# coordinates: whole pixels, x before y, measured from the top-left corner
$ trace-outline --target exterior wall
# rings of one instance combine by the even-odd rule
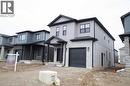
[[[50,34],[50,38],[52,36],[56,36],[56,29],[58,26],[60,30],[59,35],[58,37],[65,40],[65,41],[69,41],[69,40],[74,38],[75,36],[75,28],[76,24],[74,23],[68,23],[64,24],[63,24],[55,26],[50,27],[50,32],[51,30]],[[66,36],[64,36],[62,35],[63,31],[63,26],[67,25],[65,26],[67,26],[67,29]]]
[[[125,33],[130,32],[130,15],[124,18],[124,31]]]
[[[27,33],[22,33],[18,34],[17,40],[17,44],[27,43]],[[20,40],[20,35],[25,35],[25,40]]]
[[[114,41],[103,31],[99,25],[95,23],[95,37],[99,40],[95,42],[94,43],[94,67],[101,67],[101,53],[104,53],[105,54],[104,59],[104,67],[113,66],[114,66]],[[105,40],[104,38],[105,36]]]
[[[2,43],[3,37],[0,36],[0,46]]]
[[[75,37],[79,37],[88,36],[94,37],[94,21],[88,21],[86,22],[78,23],[76,26],[75,33]],[[89,23],[90,25],[90,32],[88,33],[80,33],[80,25],[82,24],[86,24]]]
[[[69,41],[66,47],[67,47],[66,56],[66,62],[65,66],[67,66],[68,68],[69,64],[69,48],[78,48],[85,47],[86,49],[86,68],[90,68],[91,70],[92,66],[92,41],[83,41],[75,42],[71,42]],[[89,52],[87,49],[89,46]]]
[[[46,39],[45,36],[46,38],[45,33],[46,32],[37,32],[33,34],[33,42],[40,41],[42,41]],[[38,40],[36,39],[36,35],[39,34],[40,35],[40,39]]]

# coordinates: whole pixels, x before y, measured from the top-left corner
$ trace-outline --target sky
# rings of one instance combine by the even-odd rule
[[[35,31],[44,29],[49,31],[50,30],[48,26],[46,25],[48,24],[60,14],[62,14],[76,19],[80,19],[93,17],[97,17],[99,20],[106,28],[116,40],[115,43],[115,49],[119,50],[118,49],[124,46],[120,39],[118,35],[123,33],[124,31],[120,17],[128,12],[130,12],[130,0],[14,0],[14,10],[15,16],[13,17],[0,17],[0,33],[5,34],[11,35],[15,35],[15,33],[27,30],[30,30]]]

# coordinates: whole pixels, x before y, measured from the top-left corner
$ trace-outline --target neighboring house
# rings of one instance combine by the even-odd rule
[[[1,44],[1,59],[4,58],[5,58],[6,54],[9,53],[14,53],[18,52],[20,54],[19,59],[22,60],[41,60],[45,59],[45,58],[47,54],[46,52],[47,52],[44,42],[49,38],[49,32],[45,30],[41,30],[39,31],[34,31],[36,32],[30,31],[28,31],[18,32],[17,35],[13,36],[1,35],[0,42],[1,42],[0,46]]]
[[[52,59],[55,64],[60,63],[64,66],[69,67],[67,66],[74,67],[82,67],[86,68],[99,67],[103,67],[114,66],[114,41],[115,39],[113,37],[100,22],[96,17],[92,18],[83,19],[79,20],[62,15],[60,15],[56,18],[49,24],[48,25],[50,28],[50,37],[46,42],[47,45],[48,43],[48,47],[51,46],[55,47],[54,48],[54,58]],[[48,59],[50,59],[49,57]]]
[[[120,63],[125,64],[128,62],[129,64],[130,62],[130,12],[126,13],[125,15],[121,16],[121,20],[124,28],[124,33],[118,36],[121,38],[121,39],[125,46],[121,48],[120,49]]]
[[[115,48],[114,51],[114,63],[118,63],[118,52]]]

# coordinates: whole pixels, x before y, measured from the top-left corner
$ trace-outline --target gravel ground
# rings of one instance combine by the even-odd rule
[[[57,71],[58,75],[58,77],[61,81],[61,86],[79,86],[81,83],[83,76],[90,70],[88,70],[84,68],[76,68],[68,67],[70,68],[62,67],[58,67],[48,66],[44,66],[40,64],[26,65],[22,64],[18,65],[18,69],[17,72],[13,72],[13,70],[11,68],[7,70],[7,69],[2,67],[4,66],[1,62],[0,65],[0,86],[48,86],[44,84],[39,81],[38,78],[39,71],[46,70],[48,70]]]

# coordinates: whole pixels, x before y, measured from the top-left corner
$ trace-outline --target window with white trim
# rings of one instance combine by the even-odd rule
[[[19,36],[19,39],[23,41],[24,40],[26,39],[26,35],[24,34],[23,34]]]
[[[67,32],[67,26],[65,26],[67,25],[63,26],[63,35],[65,36]]]
[[[57,27],[56,30],[56,36],[59,36],[59,27]]]
[[[90,23],[85,23],[87,24],[81,24],[80,27],[80,33],[89,33],[90,31]]]
[[[41,38],[40,34],[36,34],[36,40],[40,40]]]

